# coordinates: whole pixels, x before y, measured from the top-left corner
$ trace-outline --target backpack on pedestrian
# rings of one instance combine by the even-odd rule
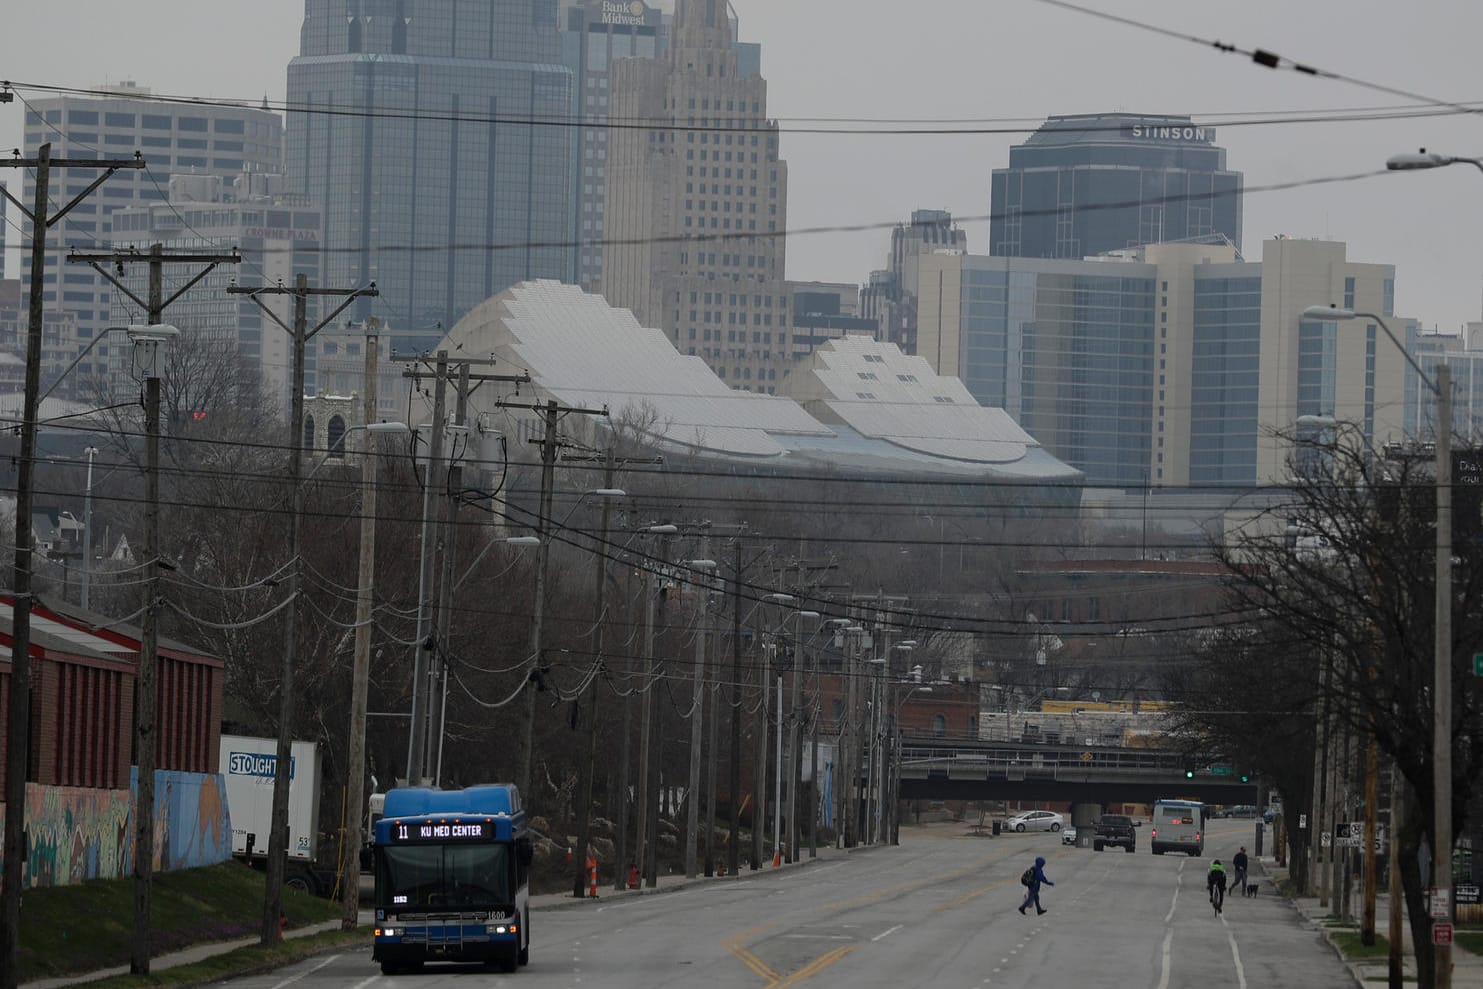
[[[1035,869],[1032,867],[1026,869],[1022,875],[1020,880],[1022,885],[1028,887],[1034,883],[1035,877]]]

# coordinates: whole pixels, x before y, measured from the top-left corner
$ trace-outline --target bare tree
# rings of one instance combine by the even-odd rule
[[[1317,456],[1301,447],[1291,466],[1290,497],[1219,552],[1233,572],[1231,614],[1191,684],[1185,724],[1223,752],[1247,754],[1291,792],[1300,771],[1276,749],[1252,737],[1265,728],[1278,740],[1301,741],[1321,696],[1333,717],[1358,735],[1372,732],[1381,752],[1393,759],[1406,783],[1408,828],[1395,838],[1422,986],[1432,984],[1434,969],[1419,846],[1434,825],[1431,744],[1433,716],[1434,483],[1415,458],[1391,463],[1375,455],[1351,428],[1340,427],[1337,439]],[[1477,493],[1459,490],[1452,614],[1453,834],[1459,828],[1483,770],[1483,692],[1464,666],[1475,642],[1483,641],[1483,558],[1478,541],[1479,517]],[[1241,709],[1223,714],[1211,706],[1235,698]],[[1299,712],[1293,719],[1273,713],[1284,710]]]

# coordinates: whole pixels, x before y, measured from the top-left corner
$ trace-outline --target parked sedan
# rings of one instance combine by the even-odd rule
[[[1009,830],[1020,832],[1043,830],[1057,832],[1062,829],[1064,823],[1063,814],[1043,810],[1025,812],[1012,817],[1007,820],[1005,826]]]
[[[1061,831],[1061,843],[1064,845],[1074,845],[1076,842],[1076,837],[1077,831],[1075,827],[1067,826]]]

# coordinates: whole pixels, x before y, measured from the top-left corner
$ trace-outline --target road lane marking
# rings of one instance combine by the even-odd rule
[[[341,956],[337,954],[326,958],[318,964],[296,975],[282,981],[271,988],[273,989],[282,989],[318,971],[328,965],[338,960]]]
[[[742,945],[742,941],[771,929],[776,925],[769,924],[753,928],[723,940],[724,948],[756,974],[772,984],[782,977],[759,958]]]
[[[906,925],[902,924],[898,924],[871,938],[871,942],[877,942],[894,933],[902,929]]]
[[[855,940],[852,936],[846,935],[812,934],[804,933],[794,933],[781,936],[787,939],[839,940],[844,941],[851,941]]]
[[[367,978],[352,988],[353,989],[363,989],[365,987],[378,980],[381,976],[378,974]]]
[[[835,949],[821,956],[801,969],[786,978],[771,984],[767,989],[786,989],[810,978],[855,950],[857,946],[851,945]]]
[[[1246,989],[1247,984],[1237,944],[1229,925],[1222,914],[1221,921],[1226,927],[1235,969],[1237,976],[1239,989]]]
[[[1171,954],[1173,931],[1172,926],[1166,932],[1161,954],[1161,974],[1157,989],[1168,989],[1171,971]]]
[[[1175,912],[1181,885],[1183,871],[1188,859],[1184,859],[1180,864],[1176,874],[1176,884],[1170,908],[1168,913],[1164,919],[1166,925],[1172,922]]]

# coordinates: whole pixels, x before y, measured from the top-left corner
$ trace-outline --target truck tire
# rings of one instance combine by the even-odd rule
[[[1125,848],[1126,853],[1134,853],[1135,849],[1134,845],[1130,843]]]
[[[1094,842],[1094,849],[1096,852],[1100,852],[1103,850],[1104,846],[1103,842],[1099,840]]]
[[[317,885],[310,874],[300,871],[290,871],[286,876],[284,882],[285,886],[311,895],[317,895]]]
[[[1157,846],[1153,846],[1151,850],[1154,855],[1163,855],[1163,849]]]
[[[519,949],[517,961],[519,966],[527,966],[529,962],[530,932],[528,911],[524,918],[524,943]]]

